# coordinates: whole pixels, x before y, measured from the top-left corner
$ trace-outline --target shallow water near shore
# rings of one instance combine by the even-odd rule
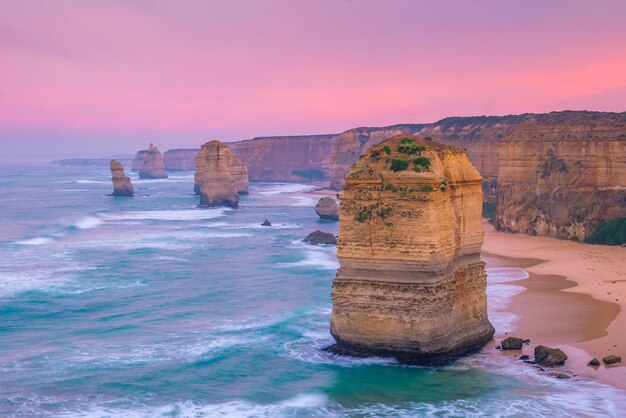
[[[198,209],[193,191],[193,172],[172,173],[169,179],[141,181],[132,174],[137,196],[132,198],[110,197],[109,171],[98,167],[49,166],[37,168],[1,168],[0,253],[0,415],[37,416],[299,417],[322,416],[361,417],[388,416],[619,416],[624,409],[625,394],[605,385],[582,379],[557,380],[488,346],[482,352],[441,368],[406,367],[385,359],[358,359],[333,355],[321,350],[333,342],[329,332],[331,283],[338,265],[334,247],[314,247],[303,244],[300,239],[316,229],[337,233],[338,223],[318,220],[312,208],[316,199],[309,185],[264,183],[250,183],[250,195],[242,197],[239,209]],[[521,287],[506,284],[524,277],[524,270],[500,267],[488,270],[490,318],[499,332],[513,327],[516,317],[507,310],[507,304]],[[273,227],[260,227],[264,219],[272,221]]]

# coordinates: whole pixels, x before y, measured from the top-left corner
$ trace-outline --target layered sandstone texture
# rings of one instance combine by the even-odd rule
[[[320,219],[331,220],[339,220],[339,208],[336,201],[331,196],[326,196],[319,200],[315,207],[315,211]]]
[[[170,149],[163,154],[165,169],[168,171],[190,171],[195,170],[195,159],[200,149]]]
[[[227,160],[227,162],[235,189],[238,194],[248,194],[249,190],[248,183],[248,171],[246,166],[239,157],[232,153],[228,146],[220,142],[221,146],[220,151],[222,153],[222,157]],[[197,171],[194,177],[194,191],[196,194],[200,194],[200,185],[204,178],[201,174]]]
[[[150,143],[148,150],[143,155],[143,162],[138,176],[143,179],[154,179],[167,178],[168,176],[164,163],[163,157],[157,147]]]
[[[336,135],[310,135],[302,136],[262,137],[236,142],[230,144],[231,149],[242,161],[247,167],[250,181],[287,181],[291,182],[316,181],[328,181],[328,168],[331,154]]]
[[[391,356],[408,363],[431,364],[445,362],[478,349],[493,337],[494,329],[487,318],[486,275],[480,252],[484,234],[481,222],[482,195],[480,173],[472,166],[465,151],[412,136],[399,135],[371,148],[354,165],[347,176],[340,204],[340,226],[337,255],[341,266],[333,283],[331,333],[336,340],[335,351],[349,354]]]
[[[201,148],[195,160],[196,170],[195,179],[198,191],[200,195],[200,206],[227,206],[236,207],[239,202],[239,196],[236,189],[230,166],[232,154],[227,146],[216,140],[212,140],[204,144]]]
[[[124,168],[121,163],[116,160],[110,160],[110,169],[112,177],[113,189],[113,196],[134,196],[134,189],[132,184],[130,178],[125,175]]]
[[[534,115],[513,127],[500,144],[498,155],[499,165],[495,225],[500,230],[538,235],[547,235],[565,239],[582,240],[591,234],[602,221],[626,216],[626,113],[563,112],[543,115]]]

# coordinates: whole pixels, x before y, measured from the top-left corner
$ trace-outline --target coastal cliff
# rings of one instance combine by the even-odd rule
[[[230,143],[231,150],[240,158],[247,168],[250,181],[288,181],[293,182],[324,181],[328,179],[328,167],[331,153],[336,135],[310,135],[304,136],[261,137]]]
[[[164,163],[166,171],[190,171],[195,170],[195,159],[200,149],[170,149],[163,154]]]
[[[542,115],[533,115],[513,127],[500,144],[498,155],[499,167],[495,226],[500,230],[538,235],[547,235],[559,238],[581,240],[589,236],[601,222],[620,217],[626,217],[626,113],[574,112],[562,112]]]
[[[109,164],[112,177],[113,189],[112,196],[134,196],[134,189],[132,184],[130,178],[125,175],[124,167],[121,163],[116,160],[110,160]]]
[[[139,177],[143,179],[154,179],[167,178],[168,176],[164,164],[163,158],[157,147],[150,143],[148,150],[143,155],[143,162],[140,170],[139,171]]]
[[[196,169],[195,180],[200,197],[200,206],[229,206],[236,207],[239,201],[239,197],[231,173],[230,165],[232,154],[227,146],[216,140],[212,140],[204,144],[201,148],[195,160]]]
[[[356,355],[374,355],[394,357],[403,362],[423,364],[441,363],[478,349],[493,337],[494,330],[487,318],[486,275],[480,253],[484,234],[481,222],[482,193],[480,184],[481,176],[469,161],[465,152],[448,146],[406,135],[399,135],[373,147],[354,164],[347,177],[344,191],[340,197],[340,226],[337,255],[341,266],[333,283],[331,332],[337,343],[332,349],[337,352]]]

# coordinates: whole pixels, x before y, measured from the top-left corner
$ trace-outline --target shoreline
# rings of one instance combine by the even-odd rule
[[[571,370],[579,377],[595,380],[626,391],[626,285],[626,248],[586,244],[552,238],[509,233],[496,231],[494,226],[484,221],[485,239],[481,254],[488,267],[517,267],[526,271],[530,277],[505,283],[509,285],[521,286],[525,290],[513,296],[508,308],[517,318],[512,330],[497,330],[495,338],[498,343],[508,335],[531,339],[531,344],[524,347],[523,353],[532,356],[534,347],[539,344],[562,348],[568,356],[565,366],[551,370],[556,373]],[[596,357],[602,364],[602,358],[610,354],[622,355],[623,362],[617,365],[593,367],[587,366],[589,360]],[[522,354],[520,351],[509,351],[502,355]]]

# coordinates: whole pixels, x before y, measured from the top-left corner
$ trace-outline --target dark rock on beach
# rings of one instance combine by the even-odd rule
[[[262,222],[261,226],[272,226],[271,222],[269,220],[265,219],[263,223]]]
[[[593,358],[593,359],[589,361],[588,366],[593,366],[595,367],[600,366],[600,363],[597,358]]]
[[[543,366],[550,367],[559,366],[564,364],[568,357],[563,351],[558,348],[552,348],[540,345],[535,347],[534,354],[536,363]]]
[[[621,361],[621,357],[619,356],[614,355],[610,355],[603,358],[602,361],[607,365],[618,363],[622,362]]]
[[[322,244],[327,245],[336,245],[337,241],[336,237],[331,233],[324,232],[319,230],[311,233],[304,239],[304,242],[310,243],[312,245],[318,245]]]
[[[502,350],[521,350],[524,342],[524,340],[520,338],[512,337],[507,337],[506,339],[501,342]]]

